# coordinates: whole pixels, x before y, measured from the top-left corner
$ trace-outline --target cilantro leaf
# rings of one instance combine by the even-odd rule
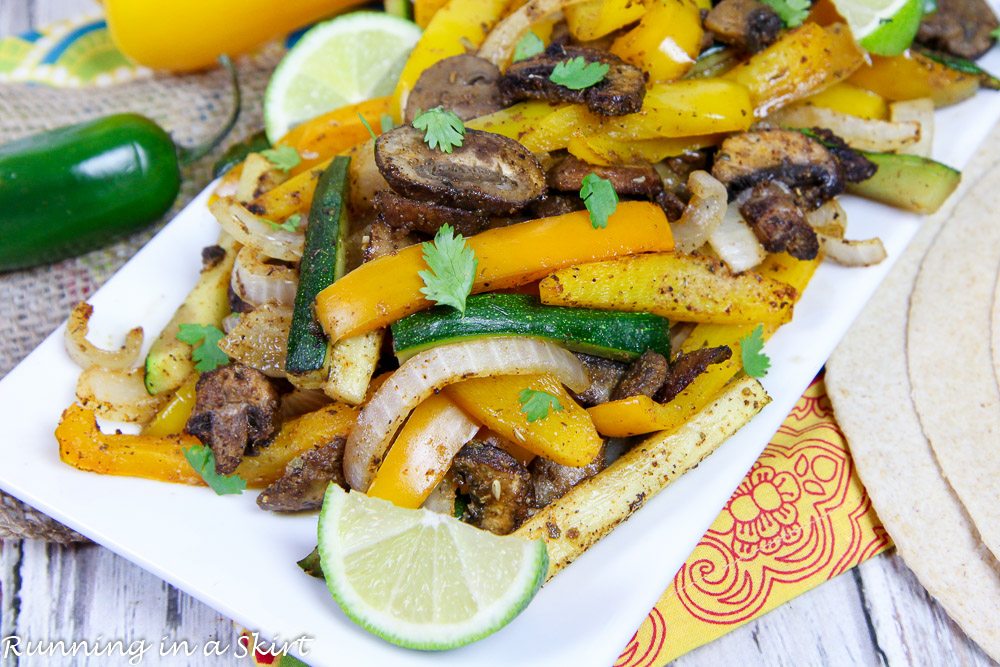
[[[372,127],[366,118],[358,111],[358,117],[360,121],[364,127],[368,132],[373,140],[377,140],[378,136],[374,132]]]
[[[592,172],[583,178],[579,195],[583,201],[590,215],[591,224],[595,229],[607,227],[609,217],[615,212],[619,201],[618,196],[610,180],[603,178]]]
[[[423,258],[430,269],[418,273],[426,286],[420,290],[429,300],[442,305],[447,305],[459,310],[464,316],[467,297],[471,292],[478,265],[474,252],[466,243],[462,234],[456,234],[450,225],[444,223],[436,234],[433,242],[422,242]]]
[[[302,220],[302,215],[297,213],[288,217],[284,223],[278,223],[268,220],[266,220],[271,227],[277,230],[282,230],[290,232],[294,232],[298,230]]]
[[[176,339],[192,346],[192,358],[195,362],[195,369],[201,372],[208,372],[229,363],[229,358],[217,345],[225,337],[225,333],[213,325],[189,324],[180,324]]]
[[[240,494],[246,488],[247,484],[245,480],[234,474],[229,476],[221,475],[216,472],[216,462],[215,457],[211,449],[203,445],[196,445],[183,449],[184,456],[190,465],[215,492],[219,495]]]
[[[811,4],[809,0],[761,0],[767,5],[771,7],[779,16],[787,27],[796,27],[802,24],[807,17],[811,8]]]
[[[513,58],[513,63],[530,58],[541,53],[545,50],[544,42],[533,31],[529,31],[521,38],[515,47]]]
[[[768,355],[761,352],[764,344],[763,333],[763,325],[758,325],[751,333],[740,339],[741,355],[743,367],[748,376],[758,378],[765,376],[770,368],[770,359]]]
[[[573,58],[557,63],[549,77],[552,82],[573,90],[580,90],[588,88],[602,81],[609,70],[609,64],[594,62],[587,63],[581,55]]]
[[[521,412],[526,415],[526,419],[529,423],[545,419],[549,414],[550,410],[553,412],[559,412],[564,409],[557,396],[544,391],[527,388],[520,392],[518,398],[521,405]]]
[[[996,28],[990,32],[990,36],[995,39],[1000,39],[1000,27],[999,27],[997,28]]]
[[[261,155],[267,159],[274,167],[286,173],[300,164],[301,158],[298,152],[294,147],[283,145],[261,151]]]
[[[464,141],[465,128],[460,118],[454,113],[439,106],[418,114],[412,122],[412,126],[417,129],[425,131],[424,140],[431,149],[438,149],[445,153],[451,153],[455,147],[461,147]]]
[[[382,133],[388,132],[396,127],[395,122],[392,116],[384,112],[380,117],[380,124]]]

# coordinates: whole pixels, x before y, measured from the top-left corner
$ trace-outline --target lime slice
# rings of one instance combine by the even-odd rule
[[[320,517],[318,539],[322,568],[331,594],[349,617],[364,628],[390,642],[404,647],[425,650],[445,650],[477,641],[503,627],[527,606],[543,582],[548,568],[548,557],[544,542],[490,534],[448,516],[421,509],[402,509],[386,501],[329,485]]]
[[[862,48],[876,55],[892,56],[901,54],[910,46],[918,30],[923,14],[923,0],[833,0],[837,10],[847,21],[854,37]]]
[[[281,61],[269,81],[264,100],[265,129],[272,144],[297,124],[339,107],[392,93],[408,55],[421,35],[420,27],[409,21],[379,12],[353,12],[316,25],[307,31]]]

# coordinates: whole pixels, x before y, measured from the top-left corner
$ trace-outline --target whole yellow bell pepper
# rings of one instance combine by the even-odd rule
[[[282,3],[266,0],[171,0],[162,2],[147,0],[104,0],[104,9],[111,37],[119,50],[133,61],[150,68],[182,72],[214,67],[219,54],[240,55],[302,26],[364,4],[364,0],[298,0]]]
[[[584,0],[565,7],[564,12],[568,28],[572,36],[579,41],[590,41],[607,35],[640,19],[646,11],[644,4],[636,0]]]
[[[452,401],[492,431],[537,455],[563,465],[581,467],[594,460],[603,443],[586,411],[576,403],[559,381],[547,375],[529,376],[502,376],[472,379],[448,386],[444,391]],[[546,392],[557,399],[561,409],[550,408],[544,418],[529,422],[520,402],[521,392],[526,389]]]
[[[979,79],[976,75],[963,73],[931,60],[920,54],[909,51],[901,55],[892,57],[871,56],[871,64],[865,64],[852,75],[848,82],[874,92],[891,101],[902,101],[928,97],[932,99],[936,107],[942,107],[957,103],[974,95],[979,87]]]
[[[700,51],[703,32],[700,10],[693,0],[656,0],[640,20],[639,25],[614,41],[611,52],[648,73],[652,82],[668,82],[679,78],[691,68]]]

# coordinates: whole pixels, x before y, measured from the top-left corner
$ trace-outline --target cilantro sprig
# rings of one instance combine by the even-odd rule
[[[520,39],[515,47],[513,58],[513,62],[518,62],[532,57],[541,53],[545,50],[544,42],[533,31],[529,31]]]
[[[388,132],[396,127],[395,121],[391,115],[387,113],[383,113],[380,117],[380,126],[382,133]]]
[[[462,147],[466,129],[460,118],[453,112],[439,106],[418,114],[411,123],[413,127],[424,132],[424,140],[431,149],[437,149],[445,153],[451,153],[455,147]]]
[[[552,82],[573,90],[580,90],[588,88],[602,81],[605,77],[610,68],[608,64],[596,62],[587,62],[582,55],[557,63],[549,77]]]
[[[740,339],[741,357],[744,370],[749,377],[759,378],[765,376],[770,368],[771,362],[769,356],[761,351],[764,345],[763,332],[763,325],[758,325],[751,333]]]
[[[594,229],[607,227],[609,217],[615,212],[619,201],[618,196],[610,180],[603,178],[592,172],[583,178],[579,196],[583,201],[590,215],[591,223]]]
[[[450,225],[444,224],[439,229],[432,242],[422,242],[423,258],[430,270],[425,270],[418,273],[425,285],[420,291],[429,300],[439,304],[453,307],[464,315],[467,298],[471,292],[478,264],[474,251],[467,245],[464,237],[460,234],[456,234]]]
[[[275,168],[285,172],[289,171],[297,166],[301,163],[301,158],[298,152],[294,147],[283,145],[261,151],[261,155],[267,159]]]
[[[225,336],[225,332],[212,325],[190,324],[180,324],[176,339],[192,346],[192,358],[195,362],[195,369],[200,372],[208,372],[229,363],[229,358],[217,345]]]
[[[771,7],[779,16],[788,28],[796,27],[802,24],[808,16],[811,6],[810,0],[761,0],[767,5]]]
[[[526,417],[527,422],[531,423],[537,421],[542,420],[548,417],[550,412],[559,412],[564,409],[557,396],[545,391],[526,388],[519,393],[518,399],[521,405],[521,411]]]
[[[368,120],[358,111],[358,117],[360,121],[364,127],[368,132],[373,140],[377,140],[378,136],[377,136]]]
[[[284,223],[279,223],[268,220],[265,221],[275,230],[282,230],[290,232],[296,232],[301,224],[302,220],[301,214],[296,213],[287,218]]]
[[[210,448],[204,445],[196,445],[183,449],[184,456],[190,465],[216,494],[221,495],[240,494],[247,486],[247,482],[237,475],[221,475],[216,472],[216,462],[214,454]]]

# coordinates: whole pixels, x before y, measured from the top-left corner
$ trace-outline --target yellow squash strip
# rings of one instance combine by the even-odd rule
[[[841,82],[803,100],[800,104],[824,108],[872,120],[884,120],[888,118],[888,109],[885,99],[873,92],[845,82]]]
[[[757,116],[763,116],[771,111],[818,92],[845,79],[864,64],[864,56],[855,43],[848,29],[843,24],[835,24],[825,28],[811,23],[807,23],[787,33],[768,48],[754,55],[747,61],[725,74],[724,78],[737,82],[749,89]]]
[[[504,15],[511,2],[507,0],[451,0],[434,13],[403,69],[394,94],[396,115],[400,116],[410,92],[423,71],[439,61],[449,57],[466,53],[470,47],[478,47],[492,28]]]
[[[145,435],[105,434],[98,429],[93,412],[74,404],[65,411],[55,433],[60,449],[60,457],[63,462],[82,470],[103,474],[144,478],[169,482],[201,485],[203,481],[187,462],[182,450],[201,443],[197,438],[185,434],[157,437]],[[307,414],[285,423],[276,438],[256,456],[246,457],[234,473],[244,479],[250,488],[263,488],[280,477],[291,460],[305,451],[347,435],[357,416],[357,410],[341,404],[332,404],[315,412]]]
[[[539,122],[566,105],[543,101],[533,100],[519,103],[505,109],[469,121],[465,124],[467,128],[496,133],[518,141],[534,130]]]
[[[444,391],[452,401],[492,431],[532,453],[564,465],[582,467],[594,460],[602,445],[602,441],[586,411],[576,403],[559,381],[547,375],[528,376],[503,376],[474,379],[448,386]],[[519,399],[520,394],[525,388],[546,392],[556,397],[563,409],[559,411],[550,410],[545,418],[528,422]]]
[[[263,193],[245,207],[253,214],[273,222],[279,223],[296,213],[306,215],[311,205],[317,183],[322,174],[330,164],[332,158],[323,161],[268,191]]]
[[[610,52],[645,71],[653,82],[667,82],[680,78],[691,68],[701,49],[703,31],[700,10],[693,0],[669,0],[653,3],[635,28],[615,40]]]
[[[143,430],[143,435],[158,437],[182,434],[195,404],[198,376],[197,373],[184,382],[174,395],[160,410],[152,420]]]
[[[476,254],[478,266],[473,293],[510,288],[537,280],[558,269],[576,264],[632,254],[673,249],[673,243],[667,220],[659,207],[645,202],[622,202],[605,229],[593,229],[586,212],[578,212],[516,224],[487,231],[468,238],[468,244]],[[333,342],[383,327],[409,314],[432,306],[420,292],[424,285],[417,272],[426,269],[421,246],[412,246],[397,253],[364,264],[322,291],[317,298],[316,311],[318,319]]]
[[[671,482],[696,466],[743,426],[771,400],[756,379],[744,379],[733,385],[674,433],[661,433],[648,438],[631,449],[600,474],[576,485],[565,496],[541,510],[521,526],[513,535],[529,539],[543,539],[546,543],[550,560],[547,577],[551,578],[626,519]]]
[[[901,55],[892,57],[870,56],[871,63],[864,65],[851,76],[850,83],[876,93],[889,101],[901,101],[929,97],[934,101],[936,107],[942,107],[957,103],[974,95],[980,86],[977,75],[963,73],[936,62],[918,53],[907,52]]]
[[[539,288],[542,303],[553,305],[654,313],[677,321],[726,324],[784,323],[791,319],[797,291],[788,285],[752,272],[733,274],[721,262],[706,257],[669,253],[662,253],[622,258],[608,261],[577,265],[557,271],[540,282]]]
[[[375,475],[366,495],[387,500],[400,507],[419,508],[446,474],[455,455],[479,431],[479,426],[442,394],[430,397],[415,408],[396,438]]]
[[[666,158],[681,155],[689,151],[720,144],[725,135],[705,135],[677,138],[663,138],[632,141],[620,140],[600,135],[573,137],[566,148],[571,154],[592,164],[601,165],[624,165],[640,163],[656,163]]]
[[[378,329],[359,336],[344,339],[331,346],[328,352],[329,362],[329,374],[323,388],[326,395],[335,400],[342,401],[351,405],[358,405],[363,402],[378,361],[385,332]]]
[[[290,146],[297,150],[302,161],[288,173],[294,176],[322,163],[369,138],[369,132],[359,118],[364,117],[376,134],[380,133],[382,116],[387,114],[392,118],[394,109],[392,97],[388,96],[363,101],[359,103],[339,108],[298,125],[279,140],[278,144]],[[394,116],[393,121],[398,122],[399,118]]]
[[[639,20],[647,10],[644,4],[635,0],[586,0],[565,7],[564,12],[570,34],[578,41],[589,41],[602,37]]]

